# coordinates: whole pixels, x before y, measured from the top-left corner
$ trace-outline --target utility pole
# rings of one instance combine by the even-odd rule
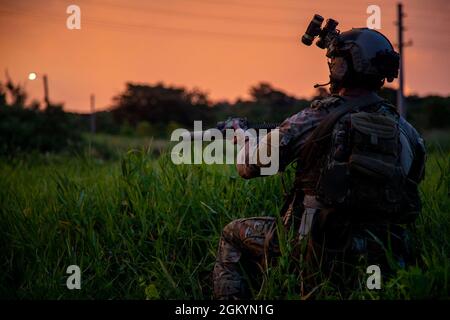
[[[44,93],[44,100],[47,108],[48,108],[50,104],[49,97],[48,82],[48,78],[46,74],[43,75]]]
[[[403,11],[403,7],[402,3],[397,3],[397,19],[398,41],[398,46],[400,57],[399,80],[399,85],[397,93],[397,106],[400,114],[404,117],[406,116],[406,111],[404,95],[404,53],[403,30],[404,32],[403,19],[404,16]]]
[[[91,133],[94,134],[95,134],[96,130],[95,105],[95,95],[93,94],[91,94],[90,99],[90,109],[91,113],[90,118],[90,125]]]

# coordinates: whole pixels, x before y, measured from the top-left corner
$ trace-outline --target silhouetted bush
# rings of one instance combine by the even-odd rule
[[[37,150],[43,152],[57,152],[69,147],[75,147],[81,143],[81,138],[77,131],[74,131],[68,116],[63,110],[61,106],[48,106],[44,111],[23,108],[16,106],[0,106],[0,154],[13,154],[33,150]]]
[[[12,155],[23,152],[28,152],[34,150],[42,152],[57,152],[69,147],[72,149],[81,145],[81,138],[78,130],[75,130],[69,114],[64,112],[61,105],[51,105],[40,111],[38,103],[33,103],[31,107],[24,107],[26,94],[23,91],[20,86],[15,86],[10,80],[4,88],[0,83],[0,155]],[[8,104],[6,97],[8,93],[12,96],[12,103]]]

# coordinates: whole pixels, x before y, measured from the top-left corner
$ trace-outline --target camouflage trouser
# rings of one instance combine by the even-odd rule
[[[277,244],[276,233],[274,229],[276,221],[274,217],[254,217],[235,220],[225,226],[220,240],[217,257],[213,272],[213,290],[215,299],[238,299],[249,298],[249,284],[244,273],[251,273],[252,279],[259,270],[257,268],[262,268],[268,260],[279,255],[279,249]]]
[[[234,220],[224,227],[220,241],[217,257],[213,272],[213,291],[215,299],[243,299],[251,297],[249,290],[252,284],[258,285],[257,277],[261,269],[272,263],[272,259],[280,255],[276,230],[276,219],[272,217],[257,217]],[[363,227],[360,231],[354,229],[350,236],[346,230],[350,227],[341,225],[335,221],[331,221],[332,228],[328,226],[326,233],[329,238],[326,243],[319,239],[309,238],[303,266],[306,272],[310,270],[316,271],[320,268],[325,275],[336,277],[331,279],[340,279],[342,274],[346,274],[362,255],[366,256],[368,265],[375,264],[382,265],[384,271],[389,270],[389,264],[386,260],[386,255],[382,247],[389,244],[396,259],[401,265],[407,255],[407,245],[404,239],[405,235],[401,228],[394,226],[388,227],[383,225],[369,228],[370,234]],[[312,277],[310,283],[305,284],[312,287],[316,286]]]

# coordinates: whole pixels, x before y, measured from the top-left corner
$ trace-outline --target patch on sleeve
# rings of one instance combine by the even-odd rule
[[[311,102],[311,106],[309,106],[313,109],[317,109],[321,108],[322,104],[322,100],[314,100]]]
[[[331,96],[321,99],[313,100],[311,104],[311,109],[317,109],[328,108],[332,106],[337,104],[341,99],[340,97],[336,96]]]

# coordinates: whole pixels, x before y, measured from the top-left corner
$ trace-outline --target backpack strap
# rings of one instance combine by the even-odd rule
[[[300,170],[305,171],[309,170],[317,161],[320,155],[320,152],[323,147],[328,145],[329,139],[334,126],[341,117],[350,112],[356,108],[360,109],[372,105],[385,101],[383,98],[374,93],[370,93],[370,94],[356,98],[349,99],[347,98],[343,98],[344,100],[341,104],[321,121],[318,126],[314,129],[301,148],[300,153],[300,157],[301,163],[299,167]]]

